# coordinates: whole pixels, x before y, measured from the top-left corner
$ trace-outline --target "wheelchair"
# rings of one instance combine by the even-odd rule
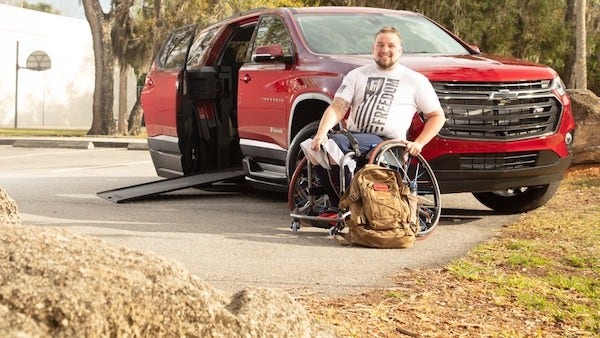
[[[432,232],[439,222],[441,212],[440,189],[433,171],[427,162],[421,155],[413,156],[407,152],[405,142],[398,140],[388,140],[380,143],[369,151],[363,159],[355,158],[355,152],[346,153],[341,163],[346,163],[347,158],[357,160],[357,171],[361,162],[379,165],[399,172],[405,184],[410,187],[411,191],[415,191],[418,198],[418,221],[416,235],[423,238]],[[346,220],[350,215],[350,211],[340,210],[331,204],[313,167],[305,156],[298,163],[290,180],[288,192],[288,201],[292,220],[291,230],[296,232],[300,229],[301,225],[329,229],[329,234],[334,235],[344,229]],[[345,189],[344,166],[340,166],[339,180],[340,197]]]

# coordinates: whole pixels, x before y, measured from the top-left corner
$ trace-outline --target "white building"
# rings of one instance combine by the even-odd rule
[[[89,129],[92,121],[92,102],[94,87],[94,62],[91,33],[88,21],[0,4],[0,128],[11,128],[15,126],[15,109],[18,128],[38,128]],[[44,71],[35,71],[25,68],[28,56],[35,51],[44,51],[51,59],[51,69]],[[130,76],[129,85],[128,108],[135,103],[136,87],[134,76]],[[18,63],[19,67],[17,80],[17,44],[18,46]],[[118,102],[114,103],[116,120]],[[18,99],[15,106],[15,93]],[[115,92],[115,101],[119,98]],[[115,90],[119,83],[115,82]]]

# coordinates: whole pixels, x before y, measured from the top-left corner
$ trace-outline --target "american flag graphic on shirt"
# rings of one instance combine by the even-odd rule
[[[354,119],[357,129],[361,132],[376,134],[380,134],[384,129],[394,97],[399,85],[399,80],[391,79],[380,77],[369,77],[365,88],[364,99],[362,103],[356,108]]]

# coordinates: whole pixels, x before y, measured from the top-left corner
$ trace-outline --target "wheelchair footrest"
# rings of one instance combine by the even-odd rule
[[[297,210],[295,210],[290,213],[290,217],[297,219],[315,221],[322,221],[337,222],[342,221],[347,218],[351,214],[350,211],[338,212],[336,216],[334,217],[330,217],[318,215],[308,215],[300,213],[299,214]]]

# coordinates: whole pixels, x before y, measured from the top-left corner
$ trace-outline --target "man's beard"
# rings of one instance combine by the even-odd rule
[[[395,65],[398,60],[399,59],[394,59],[390,58],[389,61],[390,62],[385,63],[381,61],[381,58],[377,59],[375,59],[375,61],[379,68],[385,70],[391,68]]]

